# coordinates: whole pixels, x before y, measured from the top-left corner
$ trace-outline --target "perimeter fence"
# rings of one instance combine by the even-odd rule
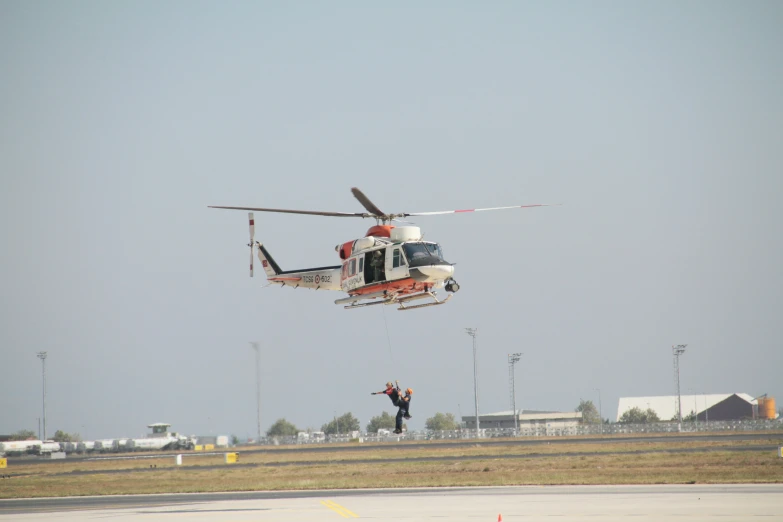
[[[684,422],[680,425],[675,422],[662,422],[643,424],[587,424],[570,427],[555,427],[542,424],[532,428],[520,428],[516,434],[514,428],[494,428],[480,429],[478,438],[475,429],[447,430],[432,430],[410,431],[401,434],[382,434],[368,433],[355,437],[348,435],[328,435],[325,441],[316,442],[299,440],[295,437],[276,437],[267,442],[274,445],[364,442],[367,443],[406,440],[466,440],[477,439],[594,436],[604,436],[638,434],[721,432],[783,431],[783,419],[775,420],[744,420],[730,421]]]

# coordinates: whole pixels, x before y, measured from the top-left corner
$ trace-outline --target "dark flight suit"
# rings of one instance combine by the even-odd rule
[[[384,390],[380,392],[375,392],[372,394],[385,394],[389,396],[394,406],[398,408],[400,401],[400,388],[391,387]]]
[[[406,419],[411,417],[409,413],[410,403],[412,398],[411,394],[407,394],[399,400],[400,410],[404,410],[403,415]]]
[[[399,408],[398,412],[396,416],[396,420],[395,433],[402,433],[403,417],[410,418],[409,411],[411,395],[407,394],[398,401]]]

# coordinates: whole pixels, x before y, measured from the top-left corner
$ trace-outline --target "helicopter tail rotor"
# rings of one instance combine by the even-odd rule
[[[254,234],[255,230],[254,221],[254,216],[253,212],[248,212],[249,224],[249,230],[250,242],[248,246],[250,247],[250,277],[253,277],[254,273]]]

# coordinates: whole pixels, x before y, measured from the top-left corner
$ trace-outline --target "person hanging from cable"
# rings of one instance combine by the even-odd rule
[[[410,404],[412,397],[413,390],[410,388],[405,389],[405,395],[399,399],[398,403],[399,407],[396,419],[396,423],[394,433],[398,434],[402,433],[403,418],[408,419],[412,418],[409,412]]]
[[[392,402],[395,407],[399,407],[399,403],[401,398],[401,391],[398,384],[398,381],[395,381],[397,384],[396,388],[391,382],[386,382],[386,389],[382,391],[378,392],[372,392],[371,395],[385,394],[389,396]]]
[[[404,409],[403,418],[408,419],[412,418],[409,412],[410,404],[412,397],[413,391],[410,387],[405,390],[405,395],[401,398],[399,402],[400,406],[400,409]]]

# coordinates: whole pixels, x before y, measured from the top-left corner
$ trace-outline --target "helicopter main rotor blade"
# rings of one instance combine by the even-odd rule
[[[531,204],[529,205],[520,205],[488,208],[470,209],[439,211],[431,212],[409,213],[400,214],[401,217],[418,216],[423,216],[449,214],[464,213],[498,210],[522,208],[527,208],[551,206],[559,206],[559,204]]]
[[[382,211],[373,203],[357,188],[353,187],[351,190],[352,193],[356,198],[374,217],[386,219],[389,217]]]
[[[208,208],[239,210],[256,211],[282,213],[312,215],[338,217],[353,217],[366,218],[375,217],[374,215],[363,213],[328,212],[320,211],[293,210],[289,209],[278,209],[249,207],[227,206],[208,206]]]

